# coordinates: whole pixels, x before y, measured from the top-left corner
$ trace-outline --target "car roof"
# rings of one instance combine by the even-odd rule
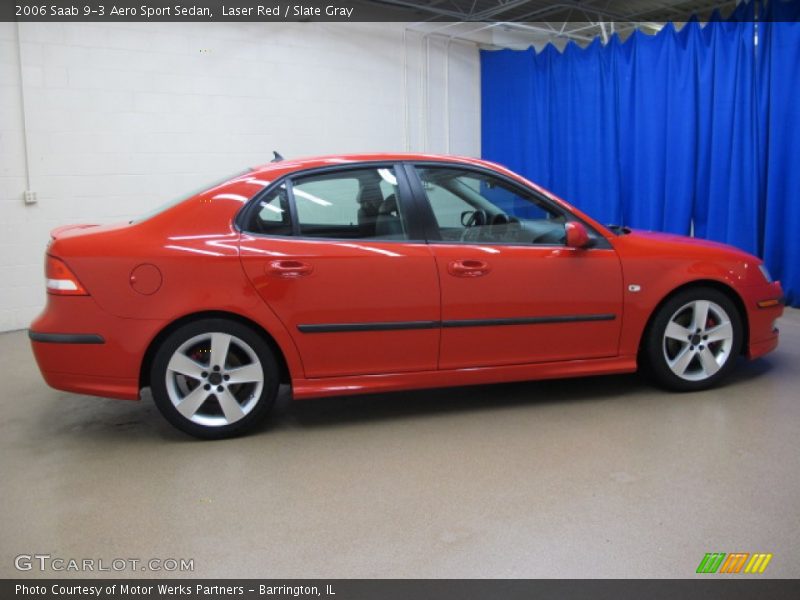
[[[359,154],[349,154],[314,156],[280,160],[253,167],[253,172],[264,173],[287,173],[328,166],[374,162],[398,162],[402,161],[458,163],[507,170],[499,165],[471,157],[423,153],[361,153]]]

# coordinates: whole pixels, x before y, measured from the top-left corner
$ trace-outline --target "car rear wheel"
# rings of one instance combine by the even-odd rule
[[[737,308],[728,296],[713,288],[699,287],[682,291],[671,298],[659,309],[649,329],[643,350],[649,370],[657,382],[666,388],[678,391],[692,391],[706,389],[716,384],[730,373],[741,350],[743,335],[741,317]]]
[[[249,431],[265,418],[274,404],[278,389],[278,367],[272,351],[259,335],[243,324],[225,319],[203,319],[182,326],[167,337],[156,352],[151,369],[151,388],[156,406],[168,421],[177,428],[196,437],[211,439],[235,436]]]

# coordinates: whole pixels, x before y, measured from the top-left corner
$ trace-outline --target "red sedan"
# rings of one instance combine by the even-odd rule
[[[66,226],[54,230],[46,257],[47,306],[29,329],[34,353],[47,384],[60,390],[135,400],[148,386],[160,411],[176,427],[198,437],[216,438],[239,434],[253,427],[271,410],[280,383],[291,384],[295,398],[625,372],[645,366],[658,384],[674,390],[700,390],[716,384],[731,372],[740,353],[755,359],[778,346],[777,318],[783,313],[781,286],[772,281],[760,259],[728,246],[701,240],[603,225],[534,184],[500,166],[475,159],[427,155],[380,154],[277,160],[233,177],[127,224]]]

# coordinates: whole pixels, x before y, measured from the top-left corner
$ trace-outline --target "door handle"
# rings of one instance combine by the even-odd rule
[[[448,272],[452,275],[458,277],[480,277],[488,274],[490,270],[489,264],[485,261],[472,259],[462,259],[453,261],[448,264]]]
[[[311,274],[313,271],[313,266],[304,262],[295,260],[276,260],[269,263],[265,271],[270,275],[286,278],[297,278]]]

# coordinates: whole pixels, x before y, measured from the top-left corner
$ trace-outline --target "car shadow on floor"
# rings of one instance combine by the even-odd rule
[[[534,404],[568,402],[593,402],[634,394],[648,384],[636,375],[613,376],[550,380],[416,390],[409,391],[322,398],[291,402],[276,414],[273,427],[289,426],[316,427],[346,423],[388,420],[412,416],[437,415],[462,412],[504,410]]]
[[[275,416],[265,428],[304,427],[321,427],[346,423],[387,420],[411,416],[434,415],[471,411],[495,411],[536,404],[556,404],[564,402],[595,402],[647,395],[663,395],[665,399],[688,398],[701,394],[714,393],[714,389],[696,394],[677,394],[655,387],[644,374],[631,374],[531,381],[462,387],[456,387],[313,399],[293,402],[287,394],[280,399]],[[775,356],[770,360],[740,361],[734,373],[717,390],[761,377],[774,368]]]
[[[545,380],[347,396],[291,401],[289,386],[282,386],[273,416],[254,431],[252,435],[267,434],[271,431],[289,431],[414,417],[437,416],[450,413],[508,410],[534,405],[583,402],[589,403],[640,397],[664,396],[665,400],[680,398],[695,398],[703,394],[713,394],[714,390],[685,395],[671,393],[652,386],[645,376],[638,374]],[[97,439],[106,437],[113,439],[157,438],[166,441],[184,441],[192,439],[168,425],[154,406],[149,390],[145,390],[141,402],[123,402],[63,394],[52,401],[72,405],[57,422],[44,415],[40,423],[48,437],[79,434]],[[748,361],[740,360],[736,370],[723,386],[742,384],[761,377],[774,369],[783,368],[780,356],[776,354],[765,360]]]

